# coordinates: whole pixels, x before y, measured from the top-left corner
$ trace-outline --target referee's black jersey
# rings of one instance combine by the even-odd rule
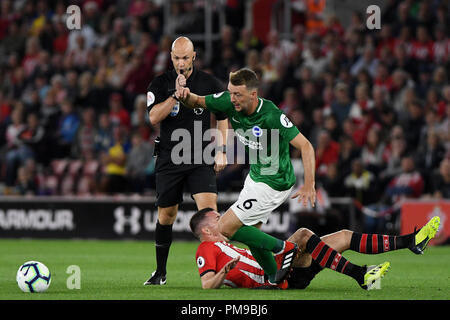
[[[211,126],[210,119],[210,112],[206,109],[190,109],[177,102],[170,113],[160,124],[160,153],[158,157],[159,167],[168,165],[169,166],[173,165],[171,158],[171,154],[172,148],[188,137],[182,132],[189,132],[190,138],[190,142],[191,164],[198,164],[199,156],[207,145],[211,142],[210,138],[205,134]],[[175,92],[175,82],[178,75],[173,69],[153,79],[147,90],[147,111],[149,112],[153,106],[164,101]],[[194,68],[192,73],[186,81],[186,86],[192,92],[201,96],[207,95],[224,91],[224,86],[220,81],[210,74]],[[217,120],[222,120],[226,119],[226,115],[222,113],[215,114]],[[176,132],[173,139],[171,138],[173,133],[176,129],[181,129]],[[194,152],[198,153],[194,160]],[[203,158],[201,157],[203,165]]]

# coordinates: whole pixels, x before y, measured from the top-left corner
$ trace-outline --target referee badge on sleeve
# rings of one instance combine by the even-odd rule
[[[155,94],[154,96],[153,92],[149,91],[147,93],[147,107],[151,106],[155,101]]]

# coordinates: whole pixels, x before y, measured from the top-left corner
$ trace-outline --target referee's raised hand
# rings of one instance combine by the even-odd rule
[[[178,92],[178,90],[179,88],[187,86],[186,85],[186,79],[184,75],[180,73],[177,77],[176,80],[176,82],[175,87]]]

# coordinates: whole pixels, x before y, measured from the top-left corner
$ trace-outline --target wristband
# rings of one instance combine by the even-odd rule
[[[220,152],[219,151],[223,153],[226,153],[226,145],[220,145],[222,146],[217,146],[216,148],[216,152]]]

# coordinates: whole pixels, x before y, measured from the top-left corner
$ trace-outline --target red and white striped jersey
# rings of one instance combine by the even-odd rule
[[[253,288],[269,284],[264,278],[264,271],[248,250],[239,248],[231,244],[224,241],[219,241],[215,242],[211,241],[203,241],[199,246],[196,253],[196,260],[200,276],[202,276],[208,272],[212,271],[216,273],[220,271],[226,263],[240,255],[240,259],[236,266],[227,275],[224,284],[231,287],[244,288]],[[287,287],[287,283],[284,282],[278,286],[285,289]]]

